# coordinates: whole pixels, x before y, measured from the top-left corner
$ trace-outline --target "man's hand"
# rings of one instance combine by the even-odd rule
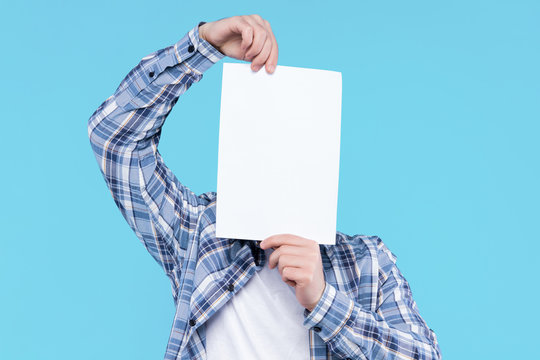
[[[322,295],[325,289],[326,283],[323,270],[322,259],[320,252],[319,244],[312,240],[289,234],[281,234],[268,237],[259,244],[262,249],[266,249],[271,247],[275,249],[269,259],[269,266],[271,269],[277,265],[283,280],[288,284],[294,287],[297,299],[302,306],[310,311],[316,306]]]
[[[224,55],[238,59],[252,62],[251,67],[253,71],[257,71],[265,65],[267,73],[273,73],[277,64],[278,54],[278,48],[276,40],[269,23],[258,15],[250,15],[248,16],[235,16],[204,24],[199,27],[199,36],[203,39],[207,41]]]

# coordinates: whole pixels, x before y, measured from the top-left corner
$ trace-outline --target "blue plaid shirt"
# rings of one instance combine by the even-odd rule
[[[114,93],[101,104],[88,120],[88,132],[92,148],[106,183],[118,208],[133,231],[170,279],[176,311],[164,359],[206,359],[206,321],[238,292],[265,263],[265,254],[253,240],[217,238],[215,234],[216,208],[216,192],[208,192],[197,195],[181,183],[164,163],[157,148],[163,123],[180,96],[195,82],[199,81],[205,71],[225,56],[198,36],[198,24],[175,44],[147,55],[128,73]],[[407,282],[396,265],[396,258],[377,236],[350,235],[336,231],[336,245],[320,245],[326,283],[322,297],[311,313],[305,308],[303,325],[309,330],[310,359],[439,359],[441,355],[435,334],[421,318]]]

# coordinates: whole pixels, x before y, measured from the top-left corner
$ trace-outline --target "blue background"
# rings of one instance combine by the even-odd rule
[[[162,359],[175,313],[169,281],[143,247],[117,209],[99,171],[87,137],[87,120],[143,56],[177,41],[200,20],[210,21],[233,15],[259,13],[272,23],[280,48],[279,64],[341,71],[343,75],[342,137],[339,192],[338,230],[350,234],[378,235],[398,257],[398,265],[409,281],[422,316],[437,333],[445,359],[515,359],[538,355],[538,280],[539,222],[540,46],[540,1],[275,1],[265,2],[243,1],[165,1],[78,1],[2,1],[0,16],[2,88],[1,150],[0,321],[0,359]],[[180,100],[165,124],[159,151],[181,181],[197,193],[216,190],[219,111],[222,63],[211,68]],[[203,139],[205,147],[194,151]]]

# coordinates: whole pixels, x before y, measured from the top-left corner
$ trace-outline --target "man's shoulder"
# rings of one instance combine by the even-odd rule
[[[379,248],[384,245],[382,241],[379,236],[373,235],[368,235],[360,234],[350,235],[336,230],[336,244],[332,246],[345,246],[352,247],[358,252],[362,253],[367,251],[371,253],[376,254]]]
[[[202,193],[198,196],[198,203],[200,208],[199,217],[203,217],[203,221],[206,221],[210,223],[208,224],[215,223],[216,213],[216,209],[217,193],[214,191],[210,191]]]
[[[341,247],[345,247],[353,250],[357,261],[368,258],[377,262],[380,267],[385,268],[396,263],[397,258],[388,248],[381,238],[376,235],[366,235],[360,234],[350,235],[337,231],[336,234],[336,246]]]

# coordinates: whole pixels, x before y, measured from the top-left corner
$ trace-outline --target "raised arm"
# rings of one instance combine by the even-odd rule
[[[316,307],[310,312],[306,309],[304,313],[304,326],[320,330],[318,334],[327,344],[332,352],[345,359],[441,359],[441,354],[435,333],[430,329],[420,315],[407,282],[395,264],[395,257],[378,238],[373,250],[377,252],[378,286],[377,306],[371,311],[352,299],[332,285],[327,283],[322,296]]]
[[[273,71],[277,62],[277,48],[270,26],[259,15],[228,18],[196,26],[175,44],[147,55],[128,73],[114,93],[101,104],[88,120],[88,136],[99,166],[116,204],[129,225],[153,257],[170,277],[174,268],[183,260],[187,247],[193,236],[199,215],[210,199],[206,193],[198,196],[181,183],[165,164],[157,148],[163,124],[178,99],[194,82],[198,82],[206,70],[226,55],[252,62],[252,69],[259,70],[264,64],[269,72]]]
[[[200,80],[204,71],[224,56],[207,42],[199,37],[198,25],[175,44],[147,55],[125,77],[113,95],[104,101],[91,116],[88,122],[88,132],[91,144],[99,166],[116,204],[129,225],[156,261],[169,273],[183,256],[198,217],[198,212],[205,206],[206,198],[197,196],[181,183],[164,163],[157,148],[163,123],[180,96],[195,82]]]

